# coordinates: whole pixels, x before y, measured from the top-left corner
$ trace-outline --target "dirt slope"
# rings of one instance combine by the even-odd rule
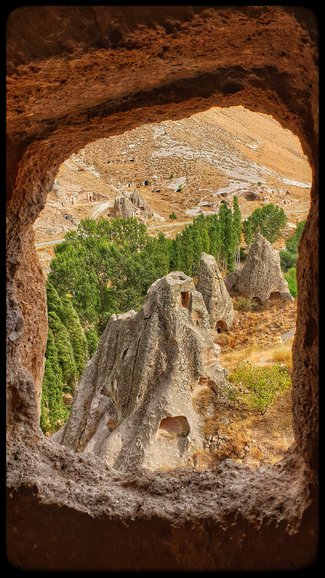
[[[294,223],[306,217],[309,207],[309,193],[311,178],[311,169],[302,151],[298,138],[272,118],[263,114],[256,114],[239,106],[226,109],[214,108],[180,121],[144,125],[118,136],[97,140],[69,158],[61,165],[53,190],[49,193],[47,204],[34,226],[37,245],[43,242],[62,239],[67,231],[75,228],[82,217],[106,217],[115,197],[137,190],[166,222],[147,221],[153,232],[157,229],[173,236],[200,212],[217,212],[221,201],[226,198],[231,204],[233,194],[238,194],[243,217],[247,216],[257,207],[269,202],[275,202],[284,208],[289,218],[289,229],[294,227]],[[37,251],[46,271],[53,252],[53,246],[48,247],[40,246]],[[245,195],[249,192],[258,193],[258,200],[246,200]],[[179,220],[171,224],[168,216],[174,211]]]

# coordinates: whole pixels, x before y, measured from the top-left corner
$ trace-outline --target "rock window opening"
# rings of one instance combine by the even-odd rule
[[[280,292],[272,292],[269,297],[269,301],[274,302],[281,300],[281,296]]]
[[[168,437],[187,437],[190,432],[190,428],[188,420],[185,416],[177,416],[173,417],[167,417],[161,420],[159,428],[159,433],[168,435]]]
[[[188,308],[190,304],[191,294],[189,291],[184,291],[186,292],[181,292],[181,302],[182,306]]]
[[[227,325],[223,320],[219,320],[216,324],[216,329],[217,333],[222,333],[226,331],[227,331]]]

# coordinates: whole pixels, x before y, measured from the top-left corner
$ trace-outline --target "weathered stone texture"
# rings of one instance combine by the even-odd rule
[[[226,287],[215,259],[212,255],[202,253],[200,260],[200,264],[197,289],[202,295],[209,314],[210,323],[213,329],[218,328],[224,330],[228,330],[232,328],[234,317],[234,313],[232,301]]]
[[[273,249],[271,243],[261,235],[259,234],[251,246],[244,265],[241,269],[237,279],[235,281],[235,289],[242,295],[248,298],[257,298],[262,304],[266,303],[274,293],[279,298],[285,300],[291,300],[293,299],[289,291],[288,284],[283,275],[281,269],[279,253]]]
[[[106,463],[114,468],[134,470],[142,466],[151,469],[191,465],[191,455],[197,450],[202,450],[204,441],[203,423],[193,407],[193,397],[205,387],[212,387],[216,391],[224,386],[226,373],[218,361],[220,347],[214,344],[211,338],[207,311],[201,294],[195,290],[192,279],[181,272],[173,272],[158,280],[149,288],[146,300],[141,311],[112,316],[102,336],[96,353],[85,369],[76,393],[70,417],[60,436],[56,434],[54,439],[77,451],[93,452],[103,457]]]
[[[151,218],[154,214],[149,205],[138,192],[134,191],[134,192],[120,196],[115,199],[114,205],[110,212],[110,216],[115,217],[129,218],[134,216],[138,217],[147,218]]]

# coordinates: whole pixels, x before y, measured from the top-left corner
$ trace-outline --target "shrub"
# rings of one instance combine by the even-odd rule
[[[169,217],[172,221],[173,220],[177,219],[177,216],[174,212],[170,214]]]
[[[234,306],[235,310],[240,311],[246,312],[255,311],[261,309],[261,306],[256,300],[252,299],[241,296],[236,299]]]
[[[236,370],[229,375],[229,381],[233,386],[229,391],[228,395],[230,399],[247,408],[264,413],[275,401],[278,396],[285,393],[291,384],[291,379],[289,369],[278,364],[270,366],[256,366],[246,361],[239,364]]]
[[[296,267],[292,267],[284,275],[289,287],[289,290],[291,294],[294,298],[296,297],[298,292],[297,289],[296,271]]]
[[[297,224],[296,229],[293,235],[287,239],[286,244],[286,250],[293,254],[297,254],[298,252],[298,248],[300,240],[301,237],[305,226],[306,221],[302,221]]]
[[[176,192],[181,192],[183,188],[183,186],[181,183],[176,190]]]
[[[279,254],[280,256],[281,267],[282,271],[287,272],[289,268],[295,267],[297,260],[298,255],[292,253],[287,250],[281,250]]]
[[[96,351],[99,339],[95,329],[91,328],[87,330],[86,329],[85,335],[87,340],[89,353],[89,356],[92,357],[95,352]]]
[[[247,252],[244,248],[240,247],[240,260],[241,262],[246,260],[247,256]]]

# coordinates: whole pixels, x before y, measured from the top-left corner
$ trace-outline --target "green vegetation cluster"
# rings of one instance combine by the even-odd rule
[[[231,385],[228,394],[230,400],[247,409],[263,413],[276,401],[277,397],[284,394],[291,384],[291,379],[290,370],[286,367],[280,364],[276,364],[268,366],[260,366],[254,365],[248,361],[244,361],[239,364],[235,370],[229,376],[229,381]]]
[[[74,390],[89,357],[89,349],[86,336],[77,312],[72,304],[71,297],[67,295],[60,297],[54,286],[48,281],[47,288],[48,322],[48,334],[45,367],[43,382],[41,404],[41,427],[44,433],[51,434],[61,427],[69,415],[70,407],[65,404],[65,394],[73,395]]]
[[[93,353],[95,336],[99,337],[112,314],[140,308],[150,285],[157,279],[174,270],[180,270],[191,276],[198,274],[200,256],[203,251],[214,255],[221,268],[226,271],[233,271],[236,260],[240,259],[241,217],[237,199],[235,196],[233,210],[223,203],[218,215],[200,215],[171,241],[162,232],[156,237],[149,237],[145,224],[139,223],[136,218],[107,220],[103,218],[97,220],[87,219],[81,221],[76,231],[67,234],[64,241],[55,248],[55,257],[52,261],[49,280],[62,298],[68,294],[86,332],[90,353]]]
[[[67,234],[64,241],[55,248],[55,257],[52,261],[47,287],[49,336],[47,345],[45,371],[43,383],[41,425],[44,432],[53,433],[68,419],[69,407],[64,402],[65,393],[72,395],[87,361],[95,353],[99,338],[112,314],[125,312],[131,309],[139,309],[143,303],[148,289],[154,281],[172,271],[182,271],[191,277],[197,275],[201,253],[205,252],[213,255],[224,272],[232,272],[241,257],[240,247],[242,231],[242,221],[237,196],[231,209],[227,203],[222,203],[218,214],[199,216],[172,240],[161,233],[156,237],[150,237],[144,224],[138,222],[136,218],[122,219],[86,219],[80,222],[77,230]],[[262,223],[265,229],[270,212],[268,206],[254,212],[261,211],[259,219],[252,218],[252,232],[256,232],[255,222]]]
[[[272,244],[277,240],[282,233],[287,223],[287,216],[282,208],[273,204],[268,204],[263,207],[257,209],[243,222],[243,229],[245,241],[248,246],[250,246],[254,240],[257,234],[261,234]]]
[[[288,238],[286,242],[286,246],[285,250],[280,251],[281,267],[288,284],[290,292],[293,297],[297,297],[296,265],[298,257],[298,250],[299,244],[305,225],[306,221],[302,221],[297,224],[296,230],[293,235]]]

